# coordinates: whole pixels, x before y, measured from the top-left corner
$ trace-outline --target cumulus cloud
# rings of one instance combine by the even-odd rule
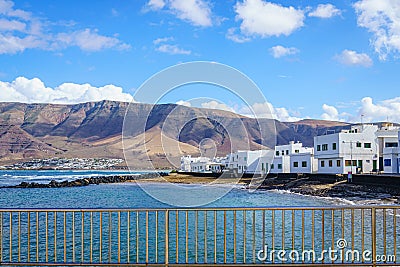
[[[223,103],[220,103],[214,100],[210,100],[212,101],[200,103],[202,108],[213,109],[225,110],[226,111],[235,112],[235,110]]]
[[[55,23],[36,16],[29,12],[14,8],[14,3],[9,0],[0,0],[0,14],[2,17],[0,20],[0,54],[13,54],[23,52],[28,49],[55,50],[64,49],[71,46],[76,46],[85,51],[97,51],[105,49],[115,49],[122,50],[130,48],[130,45],[126,44],[114,37],[105,36],[98,33],[97,29],[79,29],[72,31],[64,31],[62,27],[66,27],[71,25],[64,25]],[[58,34],[51,28],[57,24],[61,30]]]
[[[365,97],[358,101],[352,102],[347,105],[343,105],[343,103],[339,103],[335,106],[332,106],[325,104],[322,107],[324,112],[321,116],[322,119],[328,120],[341,121],[345,121],[355,123],[359,123],[362,117],[364,122],[380,122],[390,120],[388,121],[400,123],[400,97],[397,97],[376,102],[370,97]],[[339,110],[352,110],[349,112],[342,112]]]
[[[381,101],[375,103],[371,97],[364,97],[361,101],[361,106],[358,111],[359,116],[363,115],[365,122],[381,121],[385,121],[388,119],[395,122],[400,122],[400,97],[396,97],[394,98]]]
[[[130,94],[124,93],[122,88],[114,85],[107,85],[100,87],[96,87],[89,84],[84,84],[64,83],[54,88],[48,87],[38,78],[28,79],[24,77],[19,77],[11,82],[4,82],[0,81],[0,102],[12,102],[35,103],[54,103],[71,104],[95,101],[107,100],[120,101],[124,101],[128,102],[133,101],[133,98]]]
[[[337,109],[333,106],[327,105],[328,104],[323,104],[322,108],[324,112],[321,116],[322,119],[332,121],[339,121],[339,113]]]
[[[308,16],[312,17],[325,18],[330,18],[336,16],[341,15],[341,10],[337,9],[334,5],[330,4],[319,4],[316,9],[309,13]]]
[[[295,8],[291,6],[290,7],[286,7],[273,3],[261,0],[245,0],[242,2],[237,2],[235,6],[236,19],[241,21],[240,29],[243,34],[247,36],[259,36],[263,38],[274,36],[289,35],[304,25],[304,11]]]
[[[278,45],[279,46],[275,46],[270,49],[270,52],[274,58],[279,58],[285,56],[297,54],[300,51],[296,48],[292,47],[285,47]]]
[[[176,102],[176,104],[188,107],[191,107],[191,103],[187,101],[181,100],[180,100]]]
[[[250,107],[246,106],[241,108],[236,112],[249,117],[253,117],[271,119],[275,119],[284,122],[289,122],[298,121],[302,119],[301,117],[295,116],[285,108],[283,107],[274,107],[271,103],[267,102],[263,102],[265,103],[255,103]]]
[[[372,33],[371,41],[377,54],[378,52],[380,60],[386,60],[388,55],[391,54],[398,56],[400,51],[400,2],[397,0],[362,0],[355,3],[354,6],[357,16],[357,23],[359,27],[365,28]]]
[[[349,50],[345,50],[340,54],[335,56],[335,59],[339,62],[345,65],[352,66],[357,66],[370,67],[374,64],[372,60],[367,54],[363,53],[358,53],[355,51]]]
[[[212,26],[213,22],[211,9],[209,5],[206,1],[202,0],[151,0],[147,3],[147,7],[151,10],[164,10],[164,9],[173,14],[178,18],[182,20],[186,21],[196,26],[200,26],[205,27]]]

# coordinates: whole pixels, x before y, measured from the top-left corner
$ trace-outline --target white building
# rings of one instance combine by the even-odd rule
[[[191,172],[191,165],[193,158],[192,159],[191,155],[186,155],[188,156],[182,156],[181,159],[181,165],[180,170],[184,172]]]
[[[314,152],[313,148],[307,147],[303,147],[303,144],[299,142],[295,143],[293,140],[289,144],[285,145],[275,146],[275,156],[273,161],[269,169],[271,173],[311,173],[316,171],[316,166],[314,158]]]
[[[250,173],[254,174],[260,171],[258,167],[260,160],[263,156],[266,161],[268,156],[270,158],[269,163],[272,159],[271,151],[267,150],[257,150],[253,151],[241,150],[238,151],[227,155],[226,164],[226,168],[232,170],[237,170],[238,173]]]
[[[388,142],[385,142],[382,149],[383,167],[383,169],[384,173],[388,173],[392,174],[399,173],[400,171],[400,150],[399,146],[400,142],[400,133],[399,129],[394,130],[396,136],[394,139],[393,136],[394,134],[392,133]]]
[[[350,172],[355,173],[368,173],[378,169],[378,147],[376,135],[378,128],[376,125],[360,125],[352,126],[350,130],[344,130],[338,133],[328,134],[314,137],[314,152],[315,157],[318,161],[318,173],[346,174]]]
[[[393,126],[393,123],[386,123],[376,132],[376,136],[378,145],[379,169],[379,171],[383,171],[386,173],[396,173],[397,171],[398,137],[399,127]]]

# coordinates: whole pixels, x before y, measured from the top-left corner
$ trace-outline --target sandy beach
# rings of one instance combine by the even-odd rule
[[[146,183],[167,183],[190,184],[238,184],[247,185],[246,180],[242,179],[238,180],[239,179],[230,179],[226,178],[220,179],[213,177],[198,177],[186,174],[176,173],[170,173],[169,175],[152,178],[138,179],[129,182]]]

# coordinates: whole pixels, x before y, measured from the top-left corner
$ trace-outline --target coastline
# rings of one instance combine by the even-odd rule
[[[271,191],[323,198],[336,199],[340,202],[364,205],[371,204],[390,205],[388,204],[400,205],[400,188],[392,186],[391,187],[379,185],[362,185],[347,183],[347,180],[334,181],[316,180],[309,177],[303,177],[295,179],[272,177],[265,179],[261,185],[256,189],[259,191]],[[59,182],[53,180],[46,184],[23,182],[15,186],[5,186],[2,188],[49,188],[76,187],[92,185],[116,183],[162,183],[191,184],[240,185],[244,188],[248,188],[252,178],[217,178],[211,175],[210,176],[204,175],[200,177],[185,173],[179,173],[153,172],[151,173],[91,177]]]
[[[370,204],[379,204],[388,205],[392,204],[396,205],[400,205],[400,188],[374,185],[360,185],[349,183],[345,180],[334,182],[332,182],[313,180],[308,177],[292,180],[283,180],[275,178],[267,178],[259,188],[261,190],[275,190],[291,193],[316,197],[340,199],[350,203],[365,205]]]

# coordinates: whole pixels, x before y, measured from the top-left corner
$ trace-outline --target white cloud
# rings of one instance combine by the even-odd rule
[[[387,120],[395,122],[400,122],[400,97],[396,97],[391,99],[384,100],[374,104],[372,97],[364,97],[361,101],[361,106],[358,111],[359,116],[363,115],[364,122],[370,122],[385,121]]]
[[[309,13],[308,16],[312,17],[325,18],[330,18],[336,16],[341,15],[341,10],[337,9],[334,5],[330,4],[319,4],[316,9]]]
[[[323,104],[322,108],[324,111],[324,112],[321,116],[322,119],[332,121],[339,121],[339,113],[337,109],[333,106],[327,105],[328,104]]]
[[[247,42],[251,40],[249,37],[243,36],[237,33],[236,34],[237,28],[229,28],[226,34],[226,38],[233,41],[237,43],[243,43]]]
[[[265,118],[270,119],[275,119],[284,122],[289,122],[298,121],[302,119],[301,117],[295,116],[285,108],[283,107],[274,107],[271,103],[267,102],[263,102],[265,103],[256,103],[251,106],[251,108],[247,106],[240,109],[236,112],[249,117]]]
[[[191,53],[191,51],[190,50],[186,50],[181,48],[176,45],[164,44],[163,44],[156,48],[156,50],[163,53],[167,53],[173,55],[181,54],[182,55],[190,55]]]
[[[153,10],[157,10],[162,9],[165,5],[165,1],[163,0],[150,0],[147,4],[149,8]]]
[[[0,31],[24,31],[26,27],[26,24],[20,21],[16,20],[14,20],[0,19]]]
[[[151,10],[160,10],[165,9],[169,12],[173,14],[178,18],[182,20],[186,21],[196,26],[200,26],[205,27],[212,26],[213,22],[211,9],[209,5],[206,1],[202,0],[151,0],[147,3],[147,7]]]
[[[46,87],[44,83],[38,78],[28,79],[24,77],[19,77],[11,82],[4,82],[0,81],[0,91],[2,92],[0,96],[0,102],[12,102],[35,103],[57,103],[70,104],[105,100],[124,101],[128,102],[133,101],[133,97],[129,94],[123,93],[122,88],[114,85],[107,85],[100,87],[95,87],[88,84],[82,84],[66,83],[54,88]]]
[[[285,56],[297,54],[300,51],[296,48],[292,47],[284,47],[279,45],[271,48],[270,51],[273,57],[275,58],[279,58]]]
[[[289,35],[304,25],[304,13],[302,10],[298,10],[291,6],[289,7],[284,7],[280,5],[261,0],[245,0],[242,2],[237,2],[235,6],[236,19],[241,21],[240,29],[243,34],[247,36],[259,36],[264,38],[272,36]]]
[[[57,35],[56,46],[66,47],[71,46],[76,46],[85,51],[98,51],[110,48],[114,48],[120,50],[130,49],[130,46],[121,42],[117,38],[98,35],[97,30],[85,29],[83,30],[77,31],[70,33],[61,33]]]
[[[157,45],[161,43],[169,42],[170,41],[174,41],[174,38],[172,37],[165,37],[163,38],[158,38],[153,41],[153,44]]]
[[[345,65],[352,66],[357,66],[370,67],[374,64],[372,60],[367,54],[363,53],[358,53],[354,51],[350,50],[345,50],[340,54],[335,56],[335,59],[341,63]]]
[[[359,123],[362,117],[363,122],[380,122],[390,120],[388,121],[400,123],[400,97],[397,97],[380,101],[374,103],[373,98],[369,97],[363,97],[360,101],[352,102],[347,105],[343,105],[343,103],[338,103],[336,106],[332,106],[324,104],[322,107],[325,113],[321,115],[321,118],[327,120],[341,121],[345,121],[355,123]],[[339,109],[346,110],[351,112],[340,112]]]
[[[386,60],[389,54],[399,55],[400,51],[400,2],[397,0],[362,0],[355,3],[354,6],[357,16],[357,22],[358,26],[366,28],[370,32],[372,33],[372,37],[371,41],[376,52],[378,53],[381,60]]]
[[[85,51],[97,51],[105,49],[112,49],[123,50],[131,47],[116,38],[100,35],[97,30],[87,29],[65,32],[62,27],[67,28],[71,25],[64,25],[60,23],[55,23],[35,16],[29,12],[14,8],[14,2],[7,0],[0,0],[0,13],[2,17],[0,20],[0,54],[13,54],[25,51],[27,49],[56,50],[64,49],[72,46],[76,46]],[[56,24],[61,31],[57,34],[52,27]]]
[[[224,111],[236,112],[232,108],[223,103],[220,103],[214,100],[210,100],[212,101],[200,103],[202,108],[213,109],[226,110]]]
[[[187,101],[181,100],[180,100],[176,102],[176,104],[188,107],[191,107],[191,103]]]

